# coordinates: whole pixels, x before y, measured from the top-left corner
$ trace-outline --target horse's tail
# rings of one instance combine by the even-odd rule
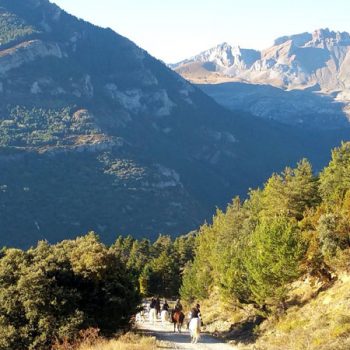
[[[198,324],[196,328],[195,326],[194,333],[193,339],[194,338],[196,342],[199,340],[200,336],[200,328]]]
[[[182,325],[183,324],[185,317],[184,313],[182,312],[180,312],[179,317],[179,321]]]
[[[197,343],[200,337],[200,333],[201,321],[199,318],[195,318],[190,321],[189,328],[192,340],[193,343]]]
[[[153,308],[151,308],[149,314],[149,318],[150,322],[153,322],[153,324],[156,320],[156,310]]]
[[[161,321],[164,322],[168,321],[169,317],[169,315],[168,311],[164,310],[162,310],[161,315]]]

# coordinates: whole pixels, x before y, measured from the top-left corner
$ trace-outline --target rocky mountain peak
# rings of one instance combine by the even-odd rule
[[[278,46],[285,43],[286,42],[291,40],[295,46],[302,46],[304,45],[311,40],[312,40],[312,34],[308,33],[309,32],[306,32],[298,34],[295,35],[283,36],[276,39],[275,40],[273,44],[273,46]]]
[[[328,29],[330,28],[327,28],[323,29],[319,29],[315,30],[312,34],[312,40],[313,44],[317,45],[322,44],[327,44],[346,45],[350,45],[350,34],[346,32],[332,31]]]
[[[332,31],[328,28],[315,29],[312,33],[305,32],[298,34],[280,37],[275,39],[272,47],[281,45],[291,40],[295,47],[317,47],[323,44],[328,44],[332,43],[335,44],[346,45],[350,43],[350,34],[346,32]]]
[[[259,59],[261,55],[259,51],[254,50],[250,49],[244,49],[237,45],[233,46],[227,43],[228,42],[224,42],[191,58],[175,64],[171,65],[172,68],[175,68],[179,66],[191,64],[195,62],[200,63],[206,65],[206,69],[210,69],[212,71],[235,71],[251,67],[254,62]]]
[[[204,62],[212,62],[217,64],[220,66],[226,67],[231,66],[234,62],[234,56],[233,51],[234,51],[232,46],[225,42],[224,42],[206,51],[201,52],[200,54],[194,57],[193,56],[193,60]]]

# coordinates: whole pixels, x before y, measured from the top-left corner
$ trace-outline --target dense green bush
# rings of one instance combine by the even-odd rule
[[[99,328],[103,334],[112,334],[119,327],[127,325],[131,315],[135,310],[139,302],[139,297],[125,266],[112,251],[100,242],[95,234],[91,233],[72,241],[67,241],[54,245],[50,245],[45,242],[41,242],[34,248],[25,251],[14,249],[7,249],[0,260],[0,349],[48,349],[55,339],[72,338],[77,334],[79,330],[91,327]]]

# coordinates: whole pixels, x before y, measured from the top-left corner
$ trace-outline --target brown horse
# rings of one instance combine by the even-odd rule
[[[179,333],[181,333],[181,329],[184,321],[185,316],[183,312],[179,310],[172,310],[171,317],[172,322],[174,325],[174,333],[176,330],[177,329]]]

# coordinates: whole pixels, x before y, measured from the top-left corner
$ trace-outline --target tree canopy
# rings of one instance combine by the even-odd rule
[[[202,300],[209,297],[213,290],[218,290],[221,298],[228,301],[235,300],[240,303],[249,303],[270,311],[285,300],[291,283],[304,273],[326,274],[333,269],[346,267],[349,256],[350,238],[350,143],[343,143],[340,147],[332,151],[332,158],[328,166],[321,172],[320,176],[315,176],[310,163],[305,159],[301,160],[295,168],[287,167],[283,172],[274,174],[269,178],[261,189],[250,190],[247,200],[242,201],[237,197],[228,206],[225,212],[218,210],[213,218],[212,224],[206,224],[201,227],[195,243],[195,256],[193,261],[186,266],[181,289],[181,296],[190,302],[196,299]]]

